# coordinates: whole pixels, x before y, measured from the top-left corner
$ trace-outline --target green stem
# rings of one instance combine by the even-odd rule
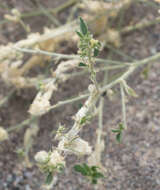
[[[99,145],[101,141],[101,139],[103,128],[103,111],[104,103],[104,99],[105,98],[101,97],[99,105],[99,128],[97,138],[97,144]]]
[[[21,48],[15,46],[15,48],[14,46],[15,50],[26,53],[33,54],[41,55],[41,54],[53,57],[65,59],[79,59],[81,60],[80,56],[76,55],[61,54],[59,53],[49,52],[42,50],[38,49],[37,51],[37,49],[35,50],[33,49]],[[122,64],[122,63],[127,65],[126,63],[118,61],[104,59],[96,58],[95,61],[100,63],[113,64]]]
[[[137,25],[129,26],[128,26],[120,30],[120,33],[123,34],[135,31],[135,30],[139,30],[143,29],[147,27],[151,27],[149,26],[155,25],[160,23],[160,17],[158,17],[152,21],[141,22],[136,24]]]
[[[125,95],[123,85],[124,84],[120,83],[120,88],[121,96],[122,108],[123,122],[124,128],[127,129],[126,115],[126,108],[125,99]]]
[[[31,116],[31,117],[25,120],[19,124],[14,126],[7,129],[8,132],[11,132],[15,130],[20,129],[34,121],[34,120],[38,118],[37,116]]]

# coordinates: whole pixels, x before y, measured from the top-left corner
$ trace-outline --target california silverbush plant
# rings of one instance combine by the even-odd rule
[[[26,157],[26,162],[29,163],[28,153],[32,145],[34,137],[37,135],[39,129],[38,127],[37,120],[52,109],[86,98],[86,101],[81,106],[77,112],[73,117],[74,123],[70,130],[60,123],[57,132],[56,130],[55,140],[58,140],[58,145],[49,151],[41,150],[34,157],[39,168],[46,176],[46,184],[49,185],[53,183],[54,174],[64,172],[66,165],[66,159],[68,155],[76,154],[77,158],[87,156],[87,159],[85,163],[77,163],[73,168],[74,171],[79,173],[84,176],[87,180],[93,184],[95,184],[105,177],[105,169],[101,162],[101,154],[105,147],[103,139],[103,106],[106,94],[112,96],[113,93],[112,88],[116,85],[120,90],[122,109],[122,119],[112,131],[118,144],[122,142],[124,133],[127,128],[126,103],[127,96],[137,97],[136,93],[127,83],[127,79],[135,70],[141,66],[158,59],[160,55],[159,53],[140,61],[135,61],[130,63],[126,63],[98,58],[99,53],[103,48],[104,44],[93,38],[93,36],[84,20],[80,17],[78,29],[75,22],[66,25],[57,29],[45,29],[44,34],[39,34],[39,33],[28,35],[26,39],[4,46],[0,46],[1,53],[0,54],[0,70],[1,76],[7,85],[12,85],[18,89],[23,88],[30,88],[35,87],[38,91],[28,111],[31,115],[29,119],[25,120],[20,124],[12,127],[8,129],[8,133],[3,127],[0,127],[0,141],[3,141],[9,138],[9,133],[24,126],[29,125],[25,132],[24,139],[24,149],[16,151],[20,154]],[[58,102],[51,106],[50,100],[54,92],[59,89],[59,84],[73,77],[72,73],[67,73],[75,68],[82,69],[82,73],[87,75],[90,79],[90,83],[88,86],[88,92],[73,98]],[[60,62],[55,70],[51,72],[50,77],[46,78],[46,76],[42,74],[35,77],[30,77],[26,75],[34,66],[42,64],[42,56],[44,61],[50,61],[52,57],[55,62]],[[99,121],[97,129],[97,137],[94,148],[91,147],[90,143],[83,139],[79,134],[86,124],[91,122],[97,114]],[[56,44],[69,38],[76,41],[78,37],[78,55],[69,55],[57,53],[53,53],[56,49]],[[97,82],[96,73],[102,71],[107,71],[120,68],[124,68],[123,72],[109,82],[103,81]],[[28,31],[21,19],[21,15],[15,11],[12,11],[15,15],[14,19],[18,22]],[[26,64],[23,64],[24,53],[32,54],[33,55]],[[117,65],[108,65],[102,66],[101,63],[107,63],[109,62]],[[119,38],[120,34],[112,31]]]

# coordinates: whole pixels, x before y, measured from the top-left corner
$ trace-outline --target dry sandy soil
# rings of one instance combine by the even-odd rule
[[[160,66],[159,61],[152,64],[147,79],[142,76],[141,71],[145,68],[142,68],[131,76],[128,82],[135,90],[139,98],[129,98],[127,105],[127,115],[128,129],[125,133],[121,144],[117,144],[114,135],[110,130],[118,125],[121,119],[121,108],[120,97],[118,93],[113,101],[109,101],[107,97],[105,97],[104,115],[105,149],[103,153],[102,160],[104,166],[107,170],[107,176],[98,188],[100,190],[160,190]],[[0,190],[40,190],[44,180],[44,176],[39,171],[35,165],[31,168],[25,168],[23,165],[23,160],[18,157],[16,150],[23,146],[23,137],[27,125],[22,130],[10,133],[10,139],[0,144]],[[34,140],[34,144],[30,153],[31,162],[34,162],[33,157],[36,152],[43,149],[48,150],[53,146],[53,139],[50,134],[52,131],[57,129],[59,121],[69,127],[73,122],[71,117],[77,111],[80,101],[71,105],[67,105],[51,111],[39,119],[39,125],[40,129],[38,135]],[[136,60],[145,58],[154,54],[160,50],[160,24],[140,30],[132,32],[126,35],[122,36],[122,44],[120,49],[122,52]],[[17,90],[6,104],[0,108],[0,125],[7,128],[17,124],[29,117],[27,111],[36,93],[36,89],[26,90]],[[73,163],[77,163],[77,158],[73,156],[68,158],[68,166],[64,173],[55,177],[54,190],[91,190],[95,188],[91,185],[86,183],[86,180],[72,170]],[[157,7],[143,3],[138,3],[130,7],[125,13],[123,24],[136,23],[144,18],[149,20],[153,19],[157,16],[158,4]],[[88,76],[83,77],[83,82],[80,76],[73,80],[70,80],[60,86],[59,92],[54,95],[53,101],[62,100],[77,94],[86,89],[88,82]],[[10,23],[0,24],[0,44],[6,44],[11,41],[13,42],[25,38],[26,35],[20,26]],[[0,0],[0,5],[4,5],[5,9],[0,6],[0,23],[3,19],[3,15],[8,11],[7,8],[18,8],[21,12],[30,11],[37,8],[36,1],[26,0]],[[43,26],[51,26],[51,24],[44,15],[24,19],[25,22],[30,24],[33,32],[42,31]],[[98,124],[95,118],[90,125],[86,126],[80,135],[94,145],[95,139],[95,132]],[[6,86],[4,82],[0,79],[0,97],[5,97],[12,88]],[[43,1],[39,2],[46,7],[56,7],[64,1],[57,1],[49,0]],[[59,21],[64,24],[65,18],[70,9],[68,9],[58,15]],[[66,53],[75,53],[75,48],[68,46],[59,52]],[[112,57],[117,60],[128,61],[126,57],[118,55],[112,51]],[[103,53],[106,57],[110,55],[111,51],[106,48]],[[103,72],[97,77],[102,80]]]

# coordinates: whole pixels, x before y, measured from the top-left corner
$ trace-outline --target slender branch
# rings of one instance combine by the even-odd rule
[[[14,126],[7,129],[8,132],[11,132],[15,130],[20,129],[34,121],[34,120],[38,118],[39,117],[35,116],[37,117],[33,116],[25,120],[19,124]]]
[[[70,0],[57,7],[52,9],[50,9],[46,10],[50,13],[55,14],[61,13],[60,12],[69,7],[80,1],[81,0]],[[21,16],[22,19],[25,18],[37,16],[39,16],[45,13],[44,12],[43,10],[39,10],[37,11],[35,10],[32,12],[23,13]],[[0,24],[4,24],[10,21],[6,20],[4,20],[0,22]]]
[[[119,33],[123,34],[135,31],[135,30],[139,30],[143,29],[147,27],[149,27],[153,25],[159,24],[160,22],[160,17],[158,17],[152,21],[147,21],[138,23],[135,25],[125,27],[119,31],[121,32]]]
[[[60,101],[54,105],[50,107],[50,110],[53,109],[60,107],[67,104],[75,102],[88,97],[89,95],[89,93],[88,93],[86,94],[85,94],[78,96],[74,98],[69,99],[62,101]]]
[[[38,49],[32,49],[24,48],[20,48],[16,46],[13,47],[18,51],[31,54],[41,54],[49,56],[54,57],[65,59],[81,59],[79,55],[73,55],[63,54],[52,52],[50,52]],[[94,60],[97,62],[111,64],[122,64],[120,63],[126,64],[123,62],[111,60],[109,60],[97,58]]]
[[[103,111],[104,103],[104,99],[105,98],[101,97],[99,105],[99,128],[97,136],[97,144],[99,145],[101,141],[101,139],[103,128]]]
[[[110,83],[105,86],[104,85],[101,89],[100,87],[100,92],[102,93],[109,89],[110,88],[121,82],[121,80],[125,80],[126,79],[140,66],[156,60],[160,58],[160,53],[158,53],[155,55],[140,61],[137,61],[130,66],[128,70],[117,79]],[[58,103],[54,105],[53,105],[51,109],[57,108],[68,103],[70,103],[81,100],[82,99],[87,98],[89,95],[89,93],[81,95],[78,97],[72,98],[68,100],[62,101],[61,101]]]
[[[124,74],[114,81],[105,86],[100,89],[101,94],[102,93],[106,91],[108,89],[121,82],[121,80],[127,79],[135,70],[135,69],[144,64],[146,64],[150,62],[152,62],[160,58],[160,53],[155,54],[157,55],[151,56],[149,57],[140,61],[137,61],[133,63],[132,64],[129,68]],[[68,103],[71,103],[88,97],[89,95],[89,93],[85,93],[87,94],[80,95],[79,97],[73,98],[69,100],[61,101],[55,105],[51,107],[53,108],[50,109],[57,108]],[[21,123],[17,125],[10,128],[8,128],[8,132],[10,132],[14,130],[19,129],[26,125],[27,125],[33,120],[35,120],[33,119],[38,117],[32,117],[30,118],[25,120]]]
[[[125,95],[123,85],[124,84],[120,83],[120,88],[121,96],[122,108],[123,122],[124,128],[127,129],[126,115],[126,108],[125,99]]]
[[[57,18],[51,13],[49,13],[51,12],[47,10],[45,6],[44,8],[40,3],[39,5],[41,11],[42,9],[43,14],[47,17],[48,17],[49,20],[56,26],[60,26],[61,24]]]
[[[0,101],[0,107],[2,107],[12,96],[15,92],[15,88],[13,91],[12,89],[10,93],[9,91],[9,94]]]

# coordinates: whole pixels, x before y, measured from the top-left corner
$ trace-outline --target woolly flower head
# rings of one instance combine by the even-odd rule
[[[46,162],[47,162],[48,158],[48,153],[45,151],[39,151],[41,152],[37,152],[34,158],[35,158],[35,159],[38,163],[42,164]]]
[[[71,145],[71,149],[77,153],[81,155],[89,155],[92,151],[92,150],[91,146],[89,146],[88,142],[80,138],[76,138],[72,143]]]
[[[33,102],[30,107],[29,112],[30,114],[31,112],[31,114],[36,116],[45,114],[50,109],[51,105],[50,106],[50,101],[49,101],[52,95],[52,91],[57,89],[55,85],[54,86],[53,81],[49,82],[49,83],[44,85],[43,89],[41,89],[35,98]]]
[[[30,107],[29,112],[30,113],[33,115],[38,115],[36,116],[41,115],[42,115],[48,111],[50,107],[50,103],[49,100],[46,99],[42,97],[36,97],[36,98],[33,103],[32,103]]]
[[[89,146],[88,142],[80,138],[75,138],[74,140],[70,142],[71,141],[66,140],[60,142],[62,143],[60,143],[58,148],[62,150],[67,152],[68,151],[69,153],[73,153],[77,155],[87,155],[91,154],[92,150],[91,146]]]
[[[57,150],[56,150],[52,152],[50,156],[50,159],[48,164],[52,166],[56,167],[58,164],[65,165],[64,157],[63,157],[59,154]]]
[[[8,139],[8,134],[6,130],[2,127],[0,127],[0,142],[5,140]]]

